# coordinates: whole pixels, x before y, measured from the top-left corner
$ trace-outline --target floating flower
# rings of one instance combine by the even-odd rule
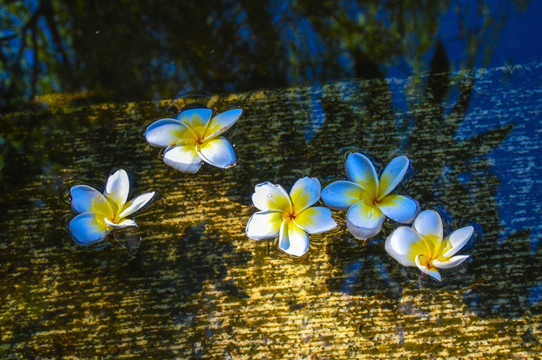
[[[409,164],[409,159],[405,156],[396,157],[387,165],[379,179],[373,165],[369,159],[360,153],[350,153],[347,158],[345,165],[348,181],[344,180],[336,181],[325,187],[322,193],[322,199],[329,208],[340,210],[348,210],[346,217],[346,224],[351,233],[358,239],[368,239],[379,233],[386,217],[401,223],[411,223],[419,211],[418,202],[410,197],[391,193],[403,179]]]
[[[149,192],[138,196],[131,201],[127,201],[130,186],[127,173],[121,169],[110,175],[106,183],[105,190],[103,194],[91,187],[86,185],[77,185],[71,188],[72,208],[75,212],[80,214],[71,220],[69,227],[71,233],[76,241],[81,245],[90,245],[103,240],[108,235],[111,230],[133,226],[137,226],[135,221],[125,218],[141,209],[151,201],[155,194],[154,192]]]
[[[239,118],[242,113],[242,109],[235,109],[224,112],[211,118],[213,110],[206,108],[197,108],[182,111],[175,120],[168,118],[159,120],[150,125],[146,130],[145,135],[147,141],[151,146],[165,147],[166,149],[163,155],[164,163],[184,173],[196,173],[200,168],[203,161],[213,166],[221,168],[229,168],[234,166],[236,162],[236,157],[232,146],[225,137],[219,136],[230,128]]]
[[[251,239],[258,240],[279,237],[279,248],[289,254],[296,256],[302,256],[309,248],[309,234],[315,234],[325,232],[337,226],[331,215],[331,211],[324,207],[310,207],[320,199],[321,186],[319,181],[315,178],[303,177],[294,184],[289,195],[281,186],[267,182],[256,185],[252,198],[254,206],[261,210],[252,215],[246,227],[246,234]]]
[[[458,251],[462,249],[472,236],[474,230],[472,226],[463,227],[453,232],[447,237],[443,239],[443,228],[442,221],[438,213],[432,210],[425,210],[418,215],[413,224],[413,228],[402,226],[398,228],[386,239],[385,248],[389,255],[405,266],[416,266],[424,273],[441,282],[441,277],[438,269],[449,269],[457,266],[469,258],[470,255],[455,255]]]

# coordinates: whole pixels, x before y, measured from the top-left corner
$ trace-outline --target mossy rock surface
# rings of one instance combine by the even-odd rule
[[[507,69],[493,69],[476,73],[440,74],[439,89],[423,85],[436,83],[426,77],[380,81],[343,82],[319,87],[305,87],[172,101],[84,105],[84,98],[65,94],[38,99],[34,110],[0,115],[2,123],[0,225],[0,329],[2,358],[164,358],[285,359],[429,358],[440,359],[537,358],[541,350],[542,315],[540,239],[540,171],[525,167],[526,162],[539,168],[542,101],[542,69],[536,65]],[[397,224],[386,223],[381,234],[367,243],[353,238],[344,225],[344,212],[332,213],[341,226],[325,234],[312,236],[309,253],[297,259],[278,251],[275,241],[252,241],[245,237],[245,226],[254,210],[250,198],[255,185],[268,180],[289,189],[300,176],[315,176],[324,184],[344,177],[344,159],[351,150],[369,154],[381,170],[397,154],[406,154],[413,163],[407,180],[398,191],[418,199],[423,208],[437,209],[443,215],[448,231],[471,223],[477,230],[476,244],[469,250],[473,260],[456,271],[444,274],[445,283],[437,287],[419,276],[417,269],[405,269],[386,254],[382,243]],[[195,175],[182,174],[163,164],[159,149],[148,146],[142,135],[146,125],[159,118],[175,116],[180,108],[199,102],[219,112],[240,107],[245,113],[228,135],[238,155],[237,166],[226,171],[205,166]],[[74,246],[66,227],[73,215],[69,201],[69,187],[80,183],[102,189],[108,175],[121,167],[132,176],[134,195],[154,189],[160,198],[137,219],[143,243],[133,251],[111,241],[111,246],[98,250]],[[508,205],[519,211],[512,220],[504,216]]]

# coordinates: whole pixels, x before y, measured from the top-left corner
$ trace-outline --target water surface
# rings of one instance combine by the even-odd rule
[[[365,358],[536,358],[541,351],[542,263],[540,258],[542,78],[539,54],[525,50],[511,51],[511,34],[538,26],[528,20],[538,3],[479,3],[476,9],[462,2],[432,4],[423,9],[340,2],[317,9],[301,2],[254,4],[158,4],[152,8],[134,1],[132,8],[102,3],[96,8],[44,1],[30,4],[27,12],[12,4],[0,14],[15,13],[24,25],[27,14],[37,13],[42,31],[39,62],[32,62],[31,49],[21,61],[14,50],[1,67],[3,83],[0,139],[0,287],[1,358],[73,358],[106,357],[306,359]],[[365,152],[382,168],[397,154],[408,155],[413,166],[399,192],[415,197],[424,208],[439,210],[448,231],[467,225],[475,226],[476,237],[467,250],[473,260],[444,276],[445,282],[437,285],[420,276],[417,269],[404,268],[387,255],[382,244],[397,224],[387,221],[381,234],[367,242],[354,239],[344,225],[344,212],[332,213],[340,227],[328,233],[311,237],[310,252],[298,259],[278,251],[276,240],[256,242],[245,237],[245,226],[254,210],[250,197],[256,184],[269,180],[289,188],[300,176],[315,176],[324,184],[344,177],[344,160],[350,151]],[[205,166],[195,175],[184,175],[164,165],[158,149],[147,145],[142,135],[147,124],[198,103],[219,112],[240,107],[245,113],[228,135],[238,156],[237,166],[226,171]],[[137,220],[141,242],[128,246],[126,237],[118,243],[111,238],[100,249],[75,246],[66,226],[73,216],[68,190],[77,183],[102,188],[108,175],[121,167],[131,175],[133,196],[154,189],[160,196]],[[59,49],[46,19],[55,12],[62,45]],[[187,13],[207,21],[186,22]],[[13,36],[10,49],[20,49]],[[8,24],[18,30],[17,20]]]

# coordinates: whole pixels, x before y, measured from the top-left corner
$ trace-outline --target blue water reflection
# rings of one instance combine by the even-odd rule
[[[505,68],[490,71],[484,75],[484,79],[476,82],[467,114],[458,132],[458,140],[464,140],[479,135],[488,129],[506,126],[514,126],[509,136],[494,150],[487,155],[493,164],[492,170],[499,179],[500,183],[496,196],[499,208],[499,213],[504,229],[499,235],[499,245],[503,243],[504,239],[512,234],[525,228],[530,228],[531,252],[537,252],[542,234],[542,224],[534,224],[530,220],[542,212],[542,205],[540,201],[523,201],[529,193],[533,199],[542,197],[542,172],[538,164],[542,163],[542,154],[539,150],[539,146],[542,142],[542,114],[538,105],[540,100],[540,85],[542,78],[542,66],[535,64],[515,66],[513,73]],[[498,86],[503,92],[496,93],[490,90]],[[479,118],[483,118],[487,126],[481,126]]]
[[[528,303],[529,306],[540,305],[542,302],[542,283],[540,283],[535,286],[534,286],[530,289]]]

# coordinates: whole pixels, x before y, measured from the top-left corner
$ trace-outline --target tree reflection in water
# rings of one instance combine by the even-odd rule
[[[0,12],[0,108],[13,107],[37,95],[58,92],[97,91],[103,97],[115,100],[135,100],[155,98],[173,98],[178,91],[197,89],[214,92],[284,87],[302,83],[319,83],[352,77],[383,78],[390,67],[416,72],[426,69],[425,56],[434,45],[436,37],[444,36],[445,44],[459,49],[455,54],[455,66],[473,66],[479,54],[490,54],[499,29],[505,22],[507,14],[515,10],[525,10],[529,1],[503,0],[497,3],[486,0],[472,3],[457,0],[441,1],[329,1],[317,6],[306,0],[280,1],[248,1],[232,2],[223,0],[181,1],[91,1],[26,0],[22,1],[7,1]],[[454,24],[451,29],[440,27]]]

